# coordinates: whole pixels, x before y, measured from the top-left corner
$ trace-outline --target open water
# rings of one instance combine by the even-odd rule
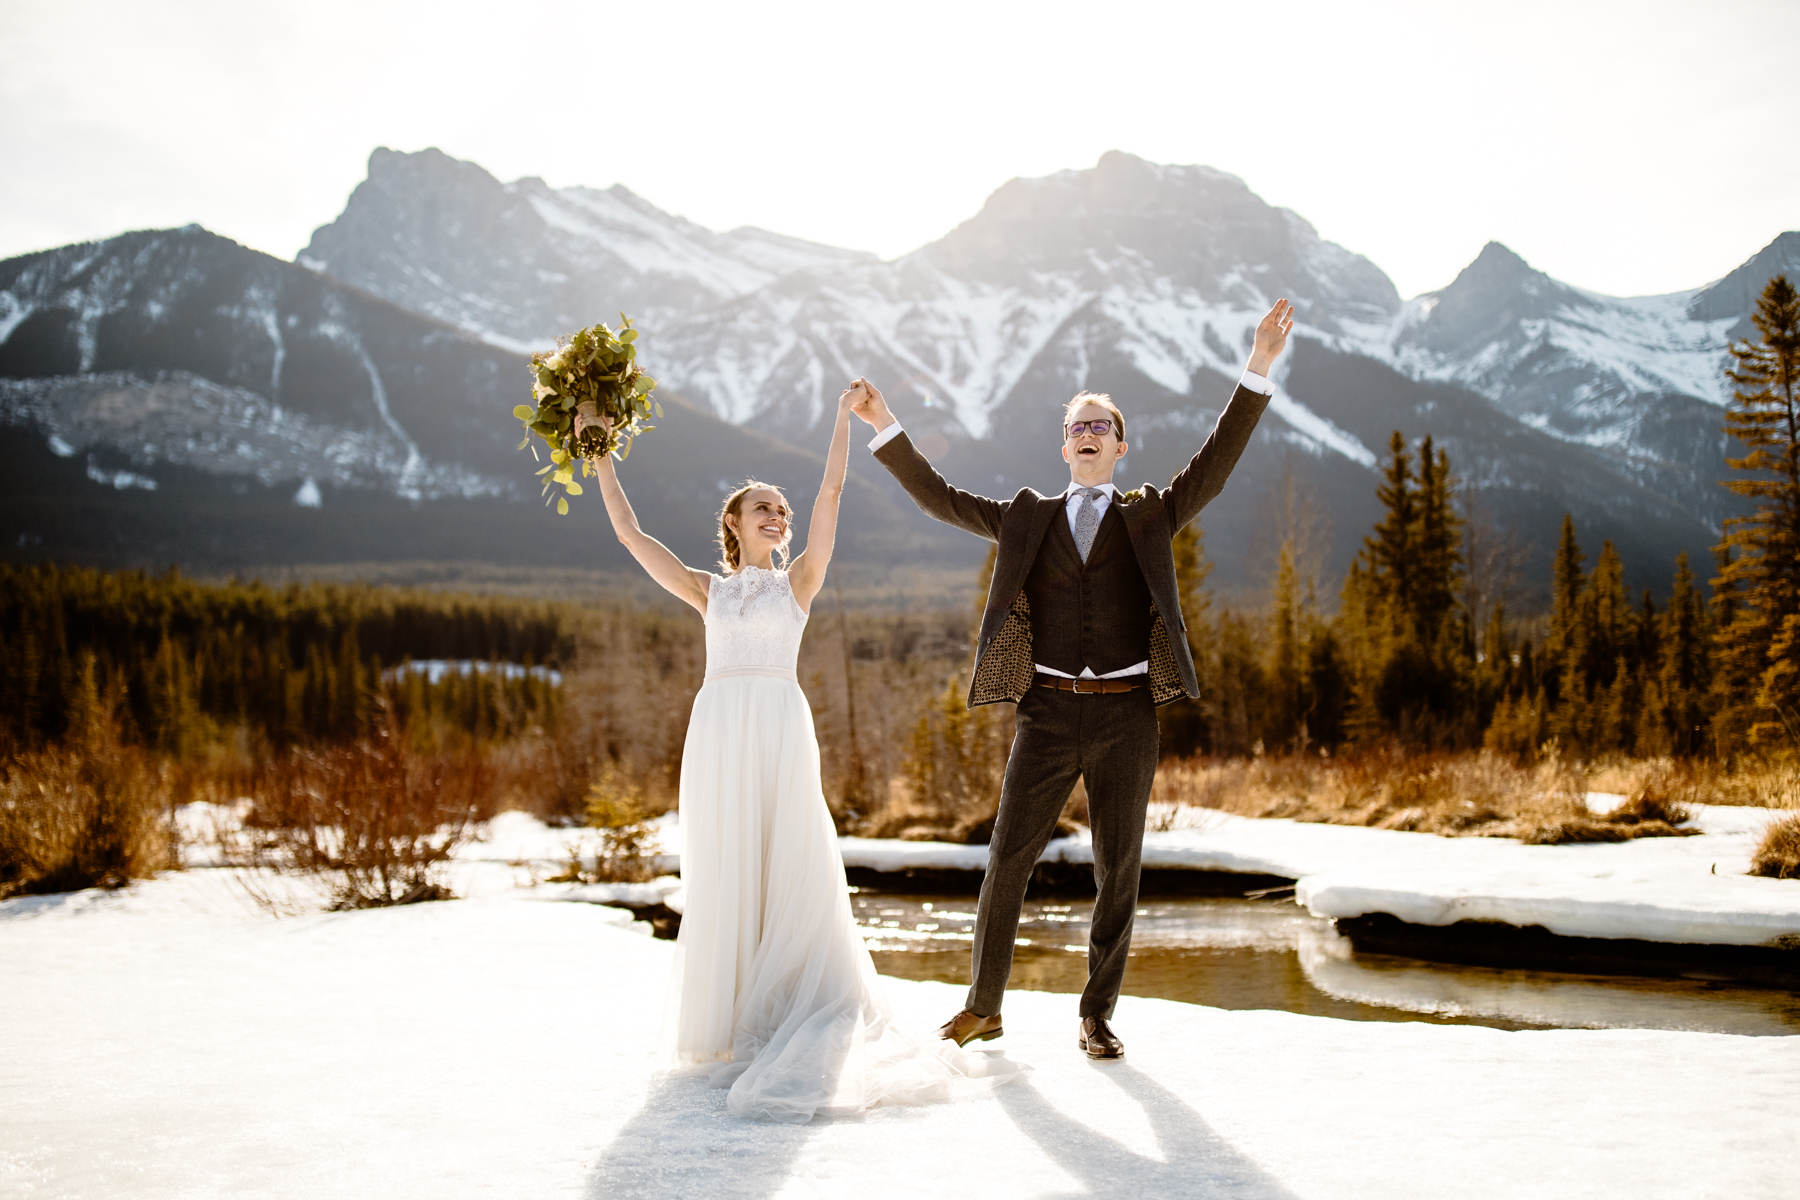
[[[1744,986],[1725,979],[1624,977],[1432,964],[1408,958],[1360,954],[1325,920],[1312,916],[1289,899],[1191,898],[1144,900],[1139,909],[1125,988],[1127,995],[1163,998],[1229,1009],[1271,1009],[1358,1020],[1413,1020],[1479,1024],[1502,1028],[1644,1028],[1763,1035],[1800,1035],[1800,999],[1788,991]],[[895,977],[967,984],[975,907],[974,897],[895,895],[858,889],[852,901],[879,970]],[[1048,900],[1027,902],[1009,987],[1078,994],[1086,976],[1086,927],[1091,901]]]

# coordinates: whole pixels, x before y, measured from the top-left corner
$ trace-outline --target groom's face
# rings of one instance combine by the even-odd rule
[[[1067,417],[1064,427],[1063,457],[1075,472],[1089,478],[1109,478],[1113,467],[1126,451],[1127,445],[1119,438],[1118,423],[1112,412],[1099,404],[1083,404]],[[1099,432],[1095,422],[1104,422],[1105,433]]]

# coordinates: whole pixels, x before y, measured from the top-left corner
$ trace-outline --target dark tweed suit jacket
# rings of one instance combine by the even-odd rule
[[[926,514],[997,543],[998,555],[984,610],[968,704],[975,705],[1021,699],[1032,684],[1034,664],[1030,608],[1022,588],[1052,520],[1067,518],[1063,494],[1046,497],[1027,487],[1007,502],[965,492],[948,484],[902,433],[881,447],[875,454]],[[1270,398],[1239,385],[1202,448],[1164,489],[1149,486],[1114,497],[1155,608],[1148,651],[1152,697],[1157,706],[1199,692],[1179,602],[1172,553],[1172,537],[1223,489]]]

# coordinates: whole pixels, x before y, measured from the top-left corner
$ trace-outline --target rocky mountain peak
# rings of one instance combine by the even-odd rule
[[[1458,353],[1514,335],[1522,322],[1543,318],[1563,306],[1586,304],[1583,294],[1532,268],[1523,258],[1498,241],[1490,241],[1444,290],[1420,298],[1422,317],[1401,340],[1437,353]]]
[[[1328,321],[1349,318],[1384,320],[1398,308],[1399,298],[1390,280],[1369,261],[1319,238],[1312,226],[1288,211],[1267,204],[1235,175],[1205,166],[1155,164],[1120,151],[1109,151],[1091,168],[1008,182],[991,195],[978,214],[917,254],[946,273],[999,286],[1020,286],[1038,275],[1053,274],[1087,290],[1175,287],[1210,303],[1251,309],[1281,294],[1306,302]]]
[[[1540,280],[1549,280],[1546,276],[1532,268],[1522,257],[1500,242],[1489,240],[1472,262],[1460,272],[1450,286],[1451,289],[1497,291],[1528,287]]]
[[[1733,338],[1752,337],[1753,329],[1747,316],[1755,307],[1758,298],[1775,275],[1786,274],[1791,282],[1800,283],[1800,230],[1783,233],[1741,265],[1716,282],[1698,290],[1688,308],[1688,314],[1692,319],[1709,321],[1735,317],[1740,318],[1728,333]]]

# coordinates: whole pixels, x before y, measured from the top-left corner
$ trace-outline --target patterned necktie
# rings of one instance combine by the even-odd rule
[[[1095,501],[1103,493],[1098,488],[1080,488],[1075,492],[1080,498],[1074,526],[1074,539],[1081,559],[1085,564],[1097,533],[1099,518]]]

